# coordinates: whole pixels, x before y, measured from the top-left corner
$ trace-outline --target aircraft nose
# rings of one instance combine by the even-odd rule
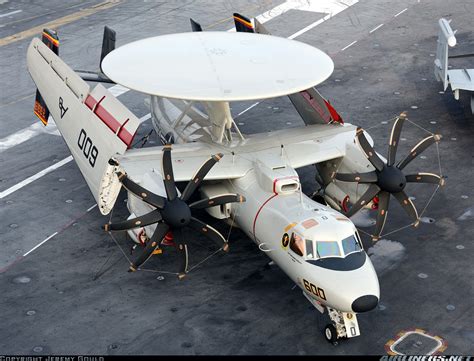
[[[352,309],[353,311],[358,313],[365,312],[369,311],[373,309],[377,306],[379,300],[377,296],[371,295],[365,295],[360,297],[353,301],[352,305]]]

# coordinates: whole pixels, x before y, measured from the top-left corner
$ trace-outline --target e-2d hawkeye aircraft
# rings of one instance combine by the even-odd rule
[[[105,224],[106,231],[126,231],[139,246],[129,270],[136,271],[164,246],[166,240],[172,235],[179,257],[179,279],[184,278],[188,270],[188,247],[181,231],[186,226],[220,244],[223,251],[229,251],[228,242],[217,230],[193,216],[193,210],[204,209],[214,218],[234,221],[302,290],[306,298],[323,314],[327,309],[331,322],[324,329],[325,338],[330,342],[360,334],[356,315],[376,308],[380,296],[378,278],[354,225],[349,218],[363,207],[378,208],[373,240],[379,239],[386,220],[390,195],[394,196],[416,225],[418,221],[417,209],[404,191],[407,182],[442,184],[443,178],[431,173],[404,174],[402,169],[431,144],[441,138],[434,134],[420,141],[403,160],[396,163],[396,152],[405,114],[397,117],[392,130],[387,159],[374,151],[372,138],[360,128],[344,122],[335,109],[313,88],[331,76],[334,66],[330,57],[318,49],[300,42],[254,32],[269,33],[258,23],[235,13],[236,32],[207,32],[191,19],[193,32],[159,36],[136,41],[115,49],[115,33],[106,26],[99,72],[75,72],[58,57],[59,41],[56,32],[45,29],[42,40],[34,38],[27,51],[27,67],[38,89],[34,111],[45,124],[50,112],[104,216],[111,212],[122,186],[128,191],[129,218],[125,221]],[[306,126],[243,136],[231,113],[229,102],[267,99],[289,95]],[[166,144],[162,147],[130,148],[141,121],[101,84],[92,88],[83,79],[116,83],[149,95],[153,124]],[[316,178],[322,187],[317,202],[303,194],[296,168],[315,164]]]

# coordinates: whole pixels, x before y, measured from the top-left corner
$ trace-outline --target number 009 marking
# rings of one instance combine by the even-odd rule
[[[83,154],[89,162],[92,167],[96,166],[95,165],[98,154],[98,152],[97,148],[93,145],[92,141],[87,135],[87,134],[84,129],[81,129],[77,143]]]

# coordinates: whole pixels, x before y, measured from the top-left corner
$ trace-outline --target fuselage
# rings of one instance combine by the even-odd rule
[[[371,310],[377,305],[379,297],[379,285],[377,276],[369,257],[363,249],[355,227],[348,218],[332,209],[312,200],[301,192],[299,188],[285,192],[278,185],[279,181],[293,180],[300,184],[296,176],[289,176],[283,172],[276,172],[273,181],[273,192],[266,192],[258,181],[250,181],[259,177],[251,173],[244,177],[250,179],[239,179],[232,182],[235,190],[246,197],[246,201],[235,208],[235,219],[243,231],[308,295],[324,305],[346,312],[363,312]]]
[[[244,203],[228,205],[227,213],[250,238],[309,296],[321,304],[345,312],[363,312],[371,310],[377,305],[379,298],[379,286],[378,279],[369,257],[364,250],[355,226],[348,218],[336,211],[311,199],[301,192],[299,178],[294,169],[285,165],[267,166],[273,162],[268,158],[266,164],[256,161],[253,169],[242,178],[220,183],[205,184],[200,188],[204,196],[213,196],[212,192],[217,186],[219,194],[224,191],[241,194],[247,199]],[[162,180],[157,173],[147,173],[143,179],[143,186],[159,195],[164,193]],[[129,196],[128,208],[133,215],[140,215],[149,212],[151,208],[133,196]],[[208,208],[210,215],[225,214],[225,210]],[[145,227],[147,234],[152,235],[155,226]]]

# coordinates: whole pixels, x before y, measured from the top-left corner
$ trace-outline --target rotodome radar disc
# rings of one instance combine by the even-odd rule
[[[247,33],[207,32],[192,32],[158,36],[133,42],[118,48],[107,55],[102,62],[103,72],[116,83],[143,93],[172,98],[207,101],[237,101],[270,98],[290,94],[310,88],[326,80],[333,73],[334,65],[332,59],[322,51],[304,43],[275,36]]]

